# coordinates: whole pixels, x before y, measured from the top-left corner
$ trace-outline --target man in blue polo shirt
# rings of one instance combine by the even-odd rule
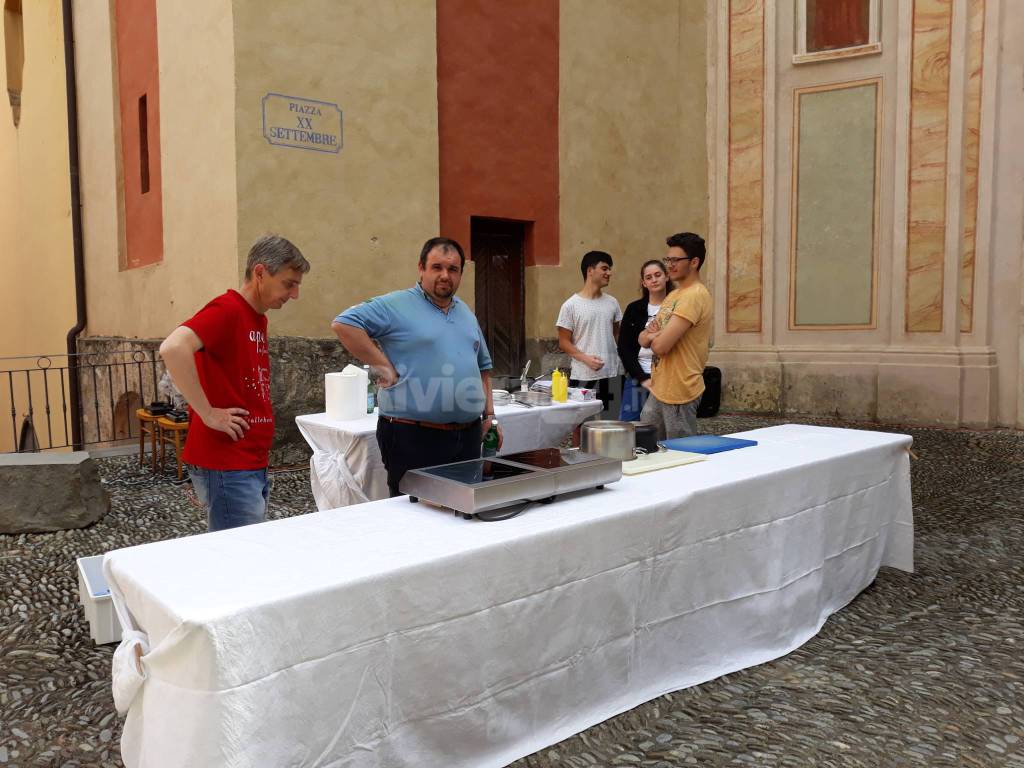
[[[494,413],[490,375],[492,363],[480,326],[473,312],[455,295],[461,280],[465,259],[461,246],[453,239],[438,237],[427,240],[419,256],[419,282],[414,287],[379,296],[344,311],[335,318],[332,328],[348,352],[371,367],[377,378],[379,415],[377,437],[392,497],[399,495],[399,483],[407,470],[480,457],[482,437],[489,430]]]

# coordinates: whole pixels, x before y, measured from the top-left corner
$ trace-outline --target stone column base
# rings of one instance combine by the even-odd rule
[[[764,413],[822,415],[854,420],[984,428],[997,426],[996,394],[997,368],[995,351],[990,348],[852,348],[773,347],[769,348],[714,348],[709,363],[723,369],[723,409]]]

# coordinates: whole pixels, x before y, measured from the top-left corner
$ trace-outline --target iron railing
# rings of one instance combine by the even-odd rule
[[[155,350],[134,348],[81,353],[73,355],[61,354],[0,358],[0,418],[9,413],[9,424],[0,423],[0,453],[72,448],[78,450],[87,445],[112,444],[139,437],[136,409],[161,398],[159,383],[165,368]]]

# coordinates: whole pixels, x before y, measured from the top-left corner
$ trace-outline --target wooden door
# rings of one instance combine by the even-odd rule
[[[493,362],[493,373],[497,376],[509,375],[518,377],[525,362],[524,293],[524,251],[526,223],[473,217],[471,224],[471,252],[475,270],[476,313],[485,337]]]

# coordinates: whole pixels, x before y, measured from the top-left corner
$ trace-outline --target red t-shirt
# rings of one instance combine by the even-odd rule
[[[250,412],[247,418],[250,427],[239,441],[233,441],[228,434],[207,427],[194,411],[183,454],[184,462],[211,470],[249,470],[266,468],[274,430],[274,422],[270,396],[270,362],[267,338],[267,317],[254,310],[238,292],[230,290],[210,302],[183,325],[195,331],[204,347],[194,355],[200,382],[211,406],[219,408],[240,407]]]

